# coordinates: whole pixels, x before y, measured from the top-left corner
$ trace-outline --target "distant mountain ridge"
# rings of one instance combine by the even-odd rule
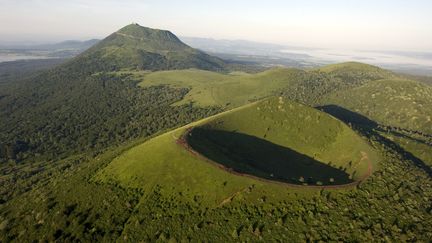
[[[9,49],[30,50],[54,50],[71,49],[84,50],[89,48],[94,45],[100,41],[99,39],[91,39],[89,40],[80,41],[78,40],[68,40],[56,43],[48,44],[16,44],[0,45],[0,48],[5,49]]]

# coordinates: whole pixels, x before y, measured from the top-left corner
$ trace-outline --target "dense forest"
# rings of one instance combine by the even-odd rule
[[[5,83],[12,82],[19,80],[23,78],[27,78],[36,72],[40,72],[54,67],[66,61],[67,59],[54,58],[52,59],[43,59],[29,60],[25,60],[6,62],[0,63],[0,85]]]
[[[79,153],[93,151],[94,153],[136,139],[144,137],[206,117],[220,111],[218,107],[199,108],[188,105],[174,107],[170,104],[182,99],[188,89],[176,89],[163,86],[153,87],[143,89],[137,86],[138,81],[127,75],[117,75],[95,72],[90,66],[83,70],[79,67],[73,68],[67,63],[50,71],[31,76],[27,78],[3,84],[1,91],[0,108],[0,150],[1,172],[4,176],[3,184],[11,187],[2,186],[1,193],[3,202],[31,188],[40,176],[47,176],[42,173],[69,156]]]
[[[252,242],[257,241],[304,242],[351,241],[355,242],[396,241],[428,242],[432,237],[432,191],[430,113],[432,90],[429,85],[414,83],[401,76],[373,66],[356,63],[346,63],[309,70],[277,69],[255,74],[264,67],[229,63],[184,45],[170,32],[130,25],[112,35],[78,57],[60,64],[49,63],[29,65],[29,73],[22,75],[9,68],[0,71],[0,147],[0,242],[54,241],[63,242],[87,241],[176,242],[206,241],[223,242]],[[332,115],[327,119],[338,119],[349,126],[343,125],[379,154],[378,165],[366,180],[348,189],[293,188],[234,175],[213,167],[209,169],[204,162],[187,167],[162,153],[157,154],[162,162],[158,164],[143,164],[137,157],[133,167],[126,161],[118,166],[118,178],[104,170],[133,149],[139,152],[167,148],[159,144],[145,147],[152,139],[163,138],[177,149],[176,136],[165,132],[232,108],[231,100],[243,105],[272,96],[280,96],[275,102],[285,99],[300,102],[299,107],[309,106],[316,114]],[[219,71],[200,73],[203,82],[145,85],[145,76],[159,70],[196,68]],[[234,93],[224,92],[217,97],[220,105],[200,106],[194,99],[178,104],[197,86],[202,90],[193,94],[200,98],[205,94],[215,95],[214,90],[236,89]],[[299,124],[293,131],[303,126],[299,119],[309,120],[324,131],[332,130],[321,117],[315,118],[297,112],[288,116]],[[405,110],[411,110],[417,119],[407,118]],[[143,172],[139,174],[127,174],[128,170]],[[149,153],[140,153],[146,159]],[[319,139],[325,144],[326,136]],[[250,72],[231,73],[238,70]],[[285,111],[281,106],[276,112]],[[181,155],[189,154],[181,149]],[[257,119],[248,122],[261,122]]]
[[[199,109],[191,106],[171,107],[172,103],[179,100],[187,93],[187,89],[174,89],[162,86],[143,89],[137,88],[137,81],[125,76],[97,73],[90,75],[86,72],[73,72],[62,67],[24,81],[19,85],[13,83],[4,86],[2,98],[0,102],[1,110],[1,126],[2,156],[3,160],[14,159],[18,161],[28,158],[30,154],[37,156],[48,156],[45,158],[55,158],[62,153],[70,154],[92,148],[99,148],[114,144],[123,142],[127,139],[150,135],[158,131],[183,124],[216,112],[217,108]]]

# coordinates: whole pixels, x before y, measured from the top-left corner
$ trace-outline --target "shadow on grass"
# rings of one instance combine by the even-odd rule
[[[371,129],[375,129],[376,131],[388,133],[398,137],[409,139],[422,144],[429,145],[426,141],[410,136],[398,131],[393,130],[397,129],[406,133],[410,133],[419,135],[428,138],[432,138],[431,136],[422,132],[405,129],[401,128],[386,126],[381,125],[359,114],[336,105],[329,105],[325,106],[315,107],[341,120],[346,123],[355,124],[353,125],[367,127]],[[386,127],[387,129],[382,128]]]
[[[232,132],[202,128],[196,127],[187,136],[187,143],[197,152],[211,160],[237,172],[271,180],[295,184],[322,185],[341,185],[353,182],[345,171],[337,169],[291,149],[284,147],[256,137],[236,132]]]
[[[396,135],[402,136],[406,138],[420,142],[421,141],[402,134],[390,131],[386,131],[380,128],[379,124],[373,121],[362,115],[339,106],[335,105],[327,105],[325,106],[315,107],[339,119],[345,123],[350,124],[352,128],[360,133],[367,138],[375,140],[382,144],[384,144],[399,154],[403,156],[404,159],[412,161],[414,165],[420,168],[426,172],[432,178],[432,169],[421,160],[411,153],[405,150],[400,146],[396,143],[385,137],[378,132],[387,132]]]

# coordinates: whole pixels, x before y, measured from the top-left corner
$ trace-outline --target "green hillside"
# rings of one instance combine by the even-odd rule
[[[8,139],[26,137],[32,146],[27,151],[18,153],[15,165],[12,158],[1,166],[2,194],[0,212],[0,240],[28,242],[34,239],[45,239],[49,241],[193,241],[297,241],[370,241],[385,237],[395,241],[426,241],[432,237],[428,230],[431,226],[430,205],[431,190],[430,175],[411,155],[384,137],[386,131],[362,130],[352,125],[373,147],[380,159],[379,166],[373,165],[374,173],[361,184],[344,189],[322,189],[310,187],[319,181],[308,180],[308,175],[289,186],[275,182],[275,171],[243,171],[267,180],[237,175],[216,167],[204,158],[195,156],[175,142],[186,132],[185,127],[166,133],[164,131],[216,113],[218,109],[193,107],[189,104],[174,106],[185,99],[193,89],[193,75],[189,80],[179,75],[184,84],[176,87],[174,74],[168,87],[156,84],[145,87],[137,86],[146,76],[166,74],[171,72],[113,72],[89,76],[69,67],[63,67],[63,72],[53,71],[40,77],[40,81],[26,83],[14,96],[7,94],[10,90],[1,90],[8,95],[0,100],[2,106],[2,135]],[[299,161],[310,162],[339,173],[345,169],[349,180],[357,180],[362,173],[355,174],[343,154],[354,153],[353,158],[359,159],[359,151],[368,150],[369,146],[358,138],[348,127],[321,112],[290,102],[288,98],[315,104],[336,92],[355,90],[358,84],[351,86],[348,82],[319,71],[295,71],[294,79],[288,78],[285,88],[281,84],[284,105],[295,107],[295,116],[278,117],[282,112],[259,112],[256,103],[189,125],[194,127],[203,128],[219,119],[228,121],[220,129],[230,132],[227,137],[222,133],[222,140],[228,138],[236,146],[245,138],[266,146],[264,152],[275,152],[284,147],[282,155],[295,156]],[[218,147],[218,139],[208,144],[219,158],[228,147]],[[274,79],[285,77],[286,68],[268,71]],[[243,153],[249,146],[236,153],[241,159],[229,158],[237,164],[247,158]],[[240,105],[255,96],[247,94],[242,102],[232,97],[227,98]],[[204,72],[201,83],[220,75]],[[268,118],[267,123],[253,123],[261,114]],[[370,123],[370,119],[358,114],[354,120]],[[242,129],[240,139],[231,135],[234,129]],[[51,154],[37,157],[32,154],[36,150]],[[229,74],[236,78],[263,75]],[[198,71],[172,71],[182,73],[197,75]],[[233,94],[241,96],[241,84]],[[27,115],[27,123],[15,123]],[[66,151],[63,159],[59,159],[58,151]],[[267,135],[261,133],[268,129],[261,124],[268,124],[270,128]],[[205,157],[212,156],[196,146]],[[270,90],[264,96],[282,92]],[[333,139],[329,148],[319,150]],[[282,125],[285,118],[292,126]],[[281,156],[268,156],[277,161]],[[428,159],[427,151],[421,158]],[[25,97],[33,97],[31,103]],[[319,178],[323,182],[331,178]],[[280,108],[272,105],[274,111]],[[260,87],[266,86],[262,80]],[[374,79],[365,82],[378,82]]]
[[[357,62],[346,62],[344,63],[333,64],[318,68],[316,70],[327,73],[334,77],[338,77],[346,82],[357,83],[365,83],[365,81],[376,80],[393,77],[397,76],[390,71],[375,66]]]
[[[432,87],[415,81],[395,79],[385,79],[368,83],[360,87],[335,93],[325,99],[325,103],[337,104],[355,112],[359,113],[381,124],[416,131],[432,134]]]
[[[378,135],[383,137],[382,142],[393,144],[400,152],[408,155],[415,163],[420,165],[430,171],[432,160],[432,88],[425,84],[416,81],[401,79],[384,79],[370,82],[358,87],[333,93],[326,97],[321,102],[324,104],[334,106],[330,114],[334,115],[358,127],[366,133]]]
[[[235,170],[237,165],[241,172],[256,174],[267,179],[273,179],[290,183],[304,183],[298,178],[309,179],[309,183],[316,184],[343,184],[348,182],[351,178],[355,180],[364,177],[370,165],[372,167],[376,166],[377,158],[373,152],[347,127],[335,119],[306,106],[293,103],[282,97],[261,102],[250,108],[216,118],[212,121],[191,130],[187,139],[195,150],[211,156],[215,162],[221,160]],[[329,182],[333,173],[345,178],[340,181]],[[343,168],[343,172],[337,170]]]
[[[345,63],[340,63],[332,64],[316,68],[316,70],[329,73],[345,73],[353,75],[356,73],[358,73],[362,72],[372,77],[380,77],[389,75],[393,75],[392,72],[369,64],[357,62],[343,62]]]
[[[92,66],[97,66],[99,70],[109,71],[122,69],[155,70],[178,69],[197,68],[207,70],[222,71],[225,67],[225,63],[220,59],[209,55],[203,52],[188,46],[179,40],[175,35],[168,31],[148,28],[140,26],[136,24],[131,24],[112,34],[100,42],[78,57],[75,61],[80,63]]]
[[[257,70],[248,66],[233,70],[233,66],[185,45],[172,32],[130,25],[114,33],[81,55],[52,69],[9,79],[0,86],[0,242],[326,242],[429,242],[432,237],[432,171],[431,86],[404,79],[384,69],[360,63],[342,63],[309,70],[274,68],[258,73],[244,73],[239,70]]]
[[[221,61],[188,46],[178,40],[171,32],[147,28],[136,25],[128,25],[97,44],[84,53],[52,69],[11,82],[2,84],[0,92],[0,161],[33,161],[43,159],[63,158],[78,152],[103,148],[142,136],[147,136],[159,131],[181,125],[206,116],[220,110],[220,107],[191,107],[186,104],[175,108],[170,105],[182,100],[188,92],[188,88],[173,88],[162,86],[155,86],[142,89],[137,86],[138,81],[128,74],[116,73],[111,71],[123,69],[137,70],[197,68],[219,70]]]
[[[186,135],[187,141],[193,149],[214,161],[242,173],[250,174],[262,178],[296,184],[303,184],[302,178],[313,185],[327,185],[348,183],[352,180],[363,179],[368,170],[377,166],[378,156],[360,138],[341,122],[323,113],[308,107],[294,103],[280,97],[256,103],[212,117],[153,139],[119,157],[108,166],[103,175],[114,178],[122,184],[135,187],[144,187],[162,182],[159,178],[157,170],[174,176],[166,180],[175,180],[176,170],[182,171],[181,175],[183,179],[176,179],[185,182],[185,178],[189,178],[195,182],[194,175],[189,175],[187,171],[205,161],[195,157],[177,144],[177,138],[189,128],[194,128]],[[248,165],[256,152],[261,160]],[[200,186],[211,186],[200,182]],[[189,159],[194,163],[189,166]],[[192,183],[187,188],[193,188]],[[164,165],[169,161],[170,166]],[[196,169],[190,172],[197,173]],[[269,176],[274,173],[274,178]],[[212,179],[207,175],[207,180]],[[211,167],[204,170],[211,170]]]
[[[154,236],[159,237],[158,231],[165,223],[166,215],[171,215],[169,235],[177,238],[182,232],[195,235],[193,239],[202,239],[200,228],[213,228],[218,230],[208,236],[214,240],[221,240],[222,235],[236,231],[235,235],[245,234],[243,239],[251,239],[246,228],[242,230],[240,218],[247,216],[245,209],[233,214],[223,210],[238,205],[273,204],[291,198],[294,194],[298,198],[309,198],[323,189],[322,185],[341,185],[348,184],[346,188],[354,188],[358,183],[351,182],[367,179],[372,170],[378,169],[379,157],[375,151],[356,134],[341,122],[317,110],[292,102],[281,97],[254,103],[205,119],[156,137],[121,154],[95,176],[94,180],[99,183],[118,185],[124,188],[143,190],[143,196],[137,206],[137,213],[132,216],[126,225],[124,235],[133,241],[143,237],[154,241]],[[228,137],[221,137],[225,142],[219,141],[217,136],[205,137],[199,130],[224,132],[229,133]],[[254,150],[262,152],[258,166],[250,164],[247,156]],[[204,223],[193,213],[187,216],[181,216],[188,207],[193,207],[195,212],[202,212],[206,215]],[[261,234],[265,234],[261,226],[266,220],[260,220],[255,227],[251,221],[252,231]],[[182,141],[182,136],[187,136],[189,145],[201,155],[190,151]],[[253,140],[236,140],[236,134],[256,138]],[[229,221],[229,229],[224,229],[218,222],[223,219]],[[145,216],[148,210],[156,210],[156,216],[151,219]],[[234,144],[237,151],[222,152]],[[280,147],[295,153],[281,153]],[[266,141],[270,146],[262,147],[262,141]],[[287,215],[280,223],[291,220]],[[240,156],[241,160],[233,160],[233,156]],[[231,168],[230,170],[223,169],[220,165]],[[276,148],[278,154],[270,154]],[[306,156],[314,159],[303,160]],[[170,206],[174,201],[177,206]]]
[[[142,87],[149,87],[161,85],[166,85],[177,88],[186,88],[191,89],[182,101],[175,104],[179,105],[191,102],[199,106],[203,106],[216,105],[224,107],[237,107],[265,97],[282,93],[286,96],[303,103],[316,103],[322,96],[336,91],[358,86],[364,83],[371,81],[395,76],[390,72],[377,67],[359,63],[343,63],[327,66],[319,69],[306,71],[298,69],[288,68],[276,68],[255,74],[251,74],[235,72],[227,74],[196,70],[165,71],[148,73],[144,72],[125,72],[133,75],[138,79],[142,80],[139,85]]]
[[[141,76],[142,80],[139,85],[142,87],[149,87],[161,85],[167,85],[178,88],[186,88],[191,89],[181,102],[175,103],[179,105],[192,102],[199,106],[212,106],[217,105],[223,107],[237,107],[248,103],[277,93],[294,83],[296,79],[301,79],[305,72],[297,69],[273,69],[256,74],[239,73],[223,74],[199,70],[164,71],[147,74]]]
[[[409,222],[413,213],[421,213],[398,205],[401,195],[414,199],[423,205],[427,198],[419,199],[428,192],[427,177],[385,144],[377,146],[383,158],[377,167],[378,155],[350,129],[337,120],[318,111],[280,98],[251,104],[208,118],[154,138],[123,153],[96,174],[92,180],[96,183],[101,183],[129,189],[142,190],[143,195],[125,225],[121,238],[133,241],[144,238],[149,241],[191,238],[199,240],[210,239],[216,241],[259,240],[281,239],[292,240],[300,238],[311,239],[338,239],[337,235],[344,235],[343,239],[370,239],[382,232],[378,227],[398,229]],[[334,162],[328,166],[353,174],[353,167],[362,172],[368,169],[360,164],[362,152],[366,152],[377,173],[372,174],[365,182],[354,188],[330,191],[308,186],[317,182],[308,181],[309,177],[322,174],[307,174],[311,168],[337,176],[334,172],[312,164],[299,170],[305,173],[305,179],[301,186],[287,186],[273,181],[278,181],[278,172],[284,169],[280,167],[273,171],[242,171],[241,165],[249,165],[241,151],[245,149],[261,149],[250,143],[246,147],[237,146],[246,140],[237,140],[232,133],[252,136],[272,143],[272,147],[282,146],[296,152],[293,157],[304,163],[304,155],[327,164],[329,157]],[[415,193],[401,184],[402,170],[409,167],[425,185]],[[365,216],[373,229],[369,236],[352,233],[352,228],[362,227],[363,219],[352,220],[352,214]],[[178,139],[190,133],[192,137],[188,139],[188,144],[202,155],[187,150]],[[220,143],[217,136],[208,137],[199,131],[225,131],[221,138],[225,143]],[[316,234],[302,236],[310,222],[316,223]],[[396,215],[402,221],[398,227],[389,215]],[[230,149],[231,143],[239,150],[225,155],[224,151]],[[407,240],[411,237],[400,231],[394,234]],[[250,173],[253,177],[230,173],[240,169],[242,173]],[[377,200],[378,195],[396,195]],[[216,164],[221,164],[234,170],[225,170]],[[386,218],[380,227],[377,219]],[[358,173],[353,179],[360,179],[363,173]],[[270,161],[266,161],[266,165],[277,166]],[[412,185],[414,179],[403,182]],[[306,207],[318,203],[315,209]],[[272,159],[278,159],[273,155],[266,155]],[[377,140],[371,140],[372,144],[377,144]],[[389,203],[399,206],[389,207]],[[338,211],[342,206],[346,211]],[[344,156],[351,154],[350,158]]]

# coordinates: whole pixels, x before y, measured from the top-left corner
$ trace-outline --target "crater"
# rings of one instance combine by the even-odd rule
[[[195,155],[237,175],[252,177],[256,179],[306,186],[328,186],[355,185],[365,179],[372,173],[373,167],[370,158],[376,158],[374,150],[359,136],[341,121],[319,110],[286,100],[280,97],[266,100],[235,111],[225,113],[188,129],[180,139],[182,144]]]
[[[238,173],[250,175],[260,178],[294,184],[303,185],[340,185],[354,182],[348,173],[287,147],[281,146],[266,140],[253,136],[233,131],[227,131],[208,129],[198,127],[189,131],[186,137],[187,142],[193,150],[212,161]]]

